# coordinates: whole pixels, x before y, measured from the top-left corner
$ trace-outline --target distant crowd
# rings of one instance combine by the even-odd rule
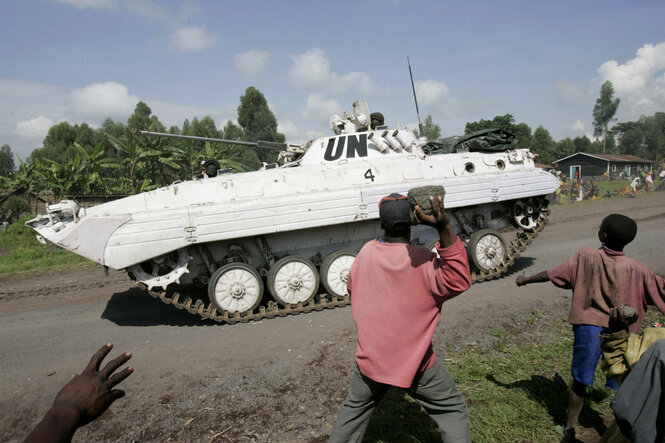
[[[639,174],[635,176],[626,176],[622,174],[621,179],[629,181],[628,185],[622,188],[612,191],[607,190],[602,196],[597,182],[598,178],[594,177],[580,177],[578,171],[570,181],[567,176],[551,170],[561,181],[560,187],[556,193],[556,203],[560,203],[562,200],[573,202],[603,198],[609,198],[619,196],[633,196],[637,194],[651,192],[665,189],[665,169],[659,173],[660,184],[656,186],[654,172],[650,171],[641,170]],[[603,181],[610,181],[610,176],[606,172],[601,179]]]

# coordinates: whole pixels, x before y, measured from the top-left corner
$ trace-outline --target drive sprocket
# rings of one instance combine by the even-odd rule
[[[187,253],[186,249],[183,248],[154,258],[136,265],[131,266],[127,270],[128,274],[139,284],[144,285],[149,290],[156,288],[166,289],[169,284],[178,284],[182,276],[190,271],[186,268],[191,257]]]

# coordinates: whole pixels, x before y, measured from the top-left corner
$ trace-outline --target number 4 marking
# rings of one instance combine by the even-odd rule
[[[373,174],[371,169],[369,169],[365,172],[364,177],[364,178],[369,179],[373,182],[375,177]]]

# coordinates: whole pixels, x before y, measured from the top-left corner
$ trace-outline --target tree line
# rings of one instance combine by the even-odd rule
[[[181,127],[176,125],[166,128],[145,102],[139,102],[126,124],[108,119],[97,130],[85,123],[72,125],[67,122],[56,123],[48,131],[42,147],[34,150],[25,160],[19,158],[19,165],[14,165],[14,157],[8,144],[0,147],[0,193],[10,190],[50,194],[57,198],[68,195],[132,194],[164,186],[176,181],[189,179],[201,170],[200,162],[208,157],[218,160],[221,167],[240,172],[258,169],[263,162],[273,162],[277,158],[274,151],[255,149],[238,145],[228,145],[198,141],[139,135],[134,131],[142,130],[231,140],[285,142],[285,136],[277,132],[277,121],[262,93],[250,86],[239,99],[237,125],[230,121],[219,130],[211,117],[186,119]],[[660,161],[665,147],[665,112],[658,112],[651,116],[644,116],[634,122],[622,122],[610,127],[619,104],[611,83],[605,82],[593,111],[595,134],[603,140],[591,140],[585,136],[554,141],[548,130],[541,125],[533,131],[526,123],[518,123],[512,114],[499,115],[491,119],[466,123],[465,134],[488,128],[500,128],[515,134],[520,148],[528,148],[539,155],[537,162],[547,164],[576,152],[628,154]],[[441,130],[429,114],[424,120],[423,133],[431,140],[441,140]]]
[[[66,195],[132,194],[164,186],[179,180],[187,180],[201,171],[201,162],[208,158],[217,159],[221,167],[240,172],[258,169],[263,162],[275,162],[277,152],[236,145],[228,145],[191,140],[149,136],[138,134],[137,130],[254,142],[258,141],[285,142],[285,136],[277,132],[277,121],[262,93],[250,86],[239,99],[237,124],[230,121],[219,130],[211,117],[186,119],[181,127],[176,125],[166,128],[145,102],[139,102],[125,124],[107,118],[98,130],[85,123],[74,125],[64,122],[52,125],[44,140],[43,147],[36,149],[24,160],[19,158],[18,168],[14,163],[14,157],[9,146],[5,144],[0,150],[0,186],[5,194],[8,190],[52,194],[57,198]]]
[[[610,127],[610,124],[616,121],[615,117],[621,99],[614,97],[614,89],[611,81],[606,81],[602,86],[592,113],[595,137],[603,137],[592,141],[586,136],[567,138],[557,141],[552,138],[548,130],[541,125],[533,131],[526,123],[517,123],[513,114],[498,115],[491,120],[482,120],[466,123],[464,134],[486,129],[500,128],[516,135],[519,148],[527,148],[538,155],[537,163],[550,165],[556,160],[578,152],[605,154],[631,155],[656,161],[656,165],[661,162],[665,153],[665,112],[657,112],[651,116],[643,116],[633,122],[620,122]],[[432,117],[428,115],[423,122],[423,133],[429,140],[441,140],[441,131],[439,125],[433,122]]]

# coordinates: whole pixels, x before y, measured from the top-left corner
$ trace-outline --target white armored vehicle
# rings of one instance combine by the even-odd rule
[[[277,163],[253,172],[223,174],[186,181],[89,208],[79,208],[73,200],[49,206],[48,212],[25,223],[48,241],[111,268],[128,271],[130,277],[164,301],[205,317],[228,323],[348,304],[346,278],[357,251],[370,239],[380,234],[378,201],[391,192],[407,193],[410,188],[438,184],[446,189],[444,204],[460,236],[465,240],[474,269],[474,282],[502,274],[543,226],[548,213],[546,195],[553,193],[560,184],[554,176],[534,165],[534,155],[528,149],[515,149],[508,145],[487,149],[464,137],[442,154],[440,147],[406,130],[387,129],[380,114],[370,114],[364,101],[354,102],[354,111],[330,118],[334,136],[318,138],[303,145],[284,144]],[[174,285],[206,285],[210,303],[185,299],[166,290]],[[416,225],[412,232],[412,241],[431,248],[438,235],[432,228]],[[508,243],[503,237],[508,234],[515,239]]]

